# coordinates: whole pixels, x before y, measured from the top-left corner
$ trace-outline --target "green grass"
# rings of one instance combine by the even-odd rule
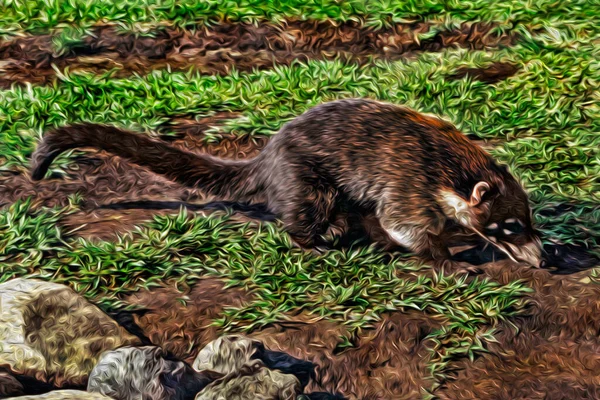
[[[95,23],[106,22],[139,29],[165,21],[182,27],[225,21],[237,21],[250,23],[265,20],[277,22],[284,18],[345,21],[357,20],[369,25],[379,27],[402,22],[420,20],[439,20],[450,24],[465,21],[494,21],[507,28],[521,23],[534,28],[548,24],[556,27],[568,28],[581,35],[588,35],[591,29],[598,33],[598,23],[594,26],[593,22],[598,20],[597,5],[594,1],[580,0],[564,2],[554,0],[489,2],[484,0],[465,1],[429,0],[425,1],[371,0],[347,0],[343,1],[329,0],[312,1],[292,0],[281,1],[237,0],[224,2],[219,0],[128,0],[116,2],[111,1],[59,0],[1,0],[0,5],[1,16],[0,34],[11,34],[24,31],[37,33],[60,27],[88,27]]]
[[[486,348],[479,338],[490,336],[489,329],[517,312],[523,305],[522,296],[530,289],[518,282],[502,285],[483,279],[468,279],[467,275],[447,275],[430,271],[429,267],[403,259],[384,260],[383,255],[367,248],[341,252],[336,250],[319,257],[292,247],[289,238],[272,224],[253,225],[232,222],[226,214],[207,217],[192,217],[182,210],[178,215],[155,217],[154,221],[115,241],[94,242],[67,237],[57,226],[60,216],[77,209],[73,206],[63,209],[34,209],[28,201],[17,203],[0,212],[0,275],[3,281],[20,276],[35,277],[67,284],[105,308],[120,307],[122,296],[145,287],[150,288],[168,280],[174,280],[183,285],[190,285],[204,277],[218,277],[232,286],[244,287],[255,299],[239,307],[226,308],[223,318],[214,322],[226,331],[249,331],[305,313],[312,319],[324,319],[346,325],[352,335],[373,326],[386,311],[416,309],[424,312],[442,323],[443,328],[429,335],[433,339],[431,371],[440,377],[450,361],[463,357],[472,357]]]
[[[600,24],[595,1],[514,1],[490,3],[486,1],[368,1],[275,2],[249,1],[159,1],[129,0],[120,4],[101,1],[0,1],[0,35],[53,32],[58,53],[78,42],[93,23],[118,23],[122,29],[149,32],[164,24],[187,27],[224,20],[251,22],[289,18],[344,21],[354,19],[375,27],[411,20],[435,21],[438,27],[455,26],[464,21],[496,21],[500,31],[511,30],[520,33],[519,43],[510,48],[485,51],[453,50],[419,55],[412,61],[377,62],[361,67],[341,61],[315,61],[275,67],[271,70],[213,76],[163,70],[116,80],[111,71],[102,75],[57,72],[58,79],[50,85],[17,87],[0,91],[0,171],[27,171],[30,155],[44,130],[80,120],[113,123],[146,133],[166,126],[173,117],[207,116],[224,110],[242,115],[207,133],[207,141],[219,141],[222,135],[273,136],[283,124],[314,105],[338,98],[369,97],[401,104],[446,117],[464,131],[495,142],[493,155],[508,166],[530,192],[537,224],[549,239],[588,246],[600,255],[600,47]],[[58,220],[79,208],[76,199],[64,209],[33,208],[29,202],[19,202],[0,211],[0,282],[16,276],[31,276],[66,283],[105,307],[118,307],[124,294],[174,280],[185,286],[206,276],[223,278],[228,285],[243,287],[254,295],[254,300],[240,307],[228,308],[215,323],[225,330],[250,330],[303,313],[345,324],[354,335],[376,323],[385,311],[417,309],[442,322],[442,328],[432,333],[430,370],[438,382],[444,379],[456,359],[476,357],[494,338],[494,327],[520,311],[528,288],[518,281],[505,285],[462,275],[448,275],[404,258],[387,259],[370,249],[328,253],[319,257],[291,248],[289,237],[274,224],[251,225],[232,222],[227,216],[193,217],[183,214],[158,218],[119,240],[96,242],[73,238],[56,227]],[[466,78],[455,80],[449,78],[459,67],[484,67],[498,61],[514,63],[519,69],[514,76],[492,85]],[[68,153],[53,163],[53,172],[62,173],[73,160]],[[353,345],[346,337],[339,346]]]

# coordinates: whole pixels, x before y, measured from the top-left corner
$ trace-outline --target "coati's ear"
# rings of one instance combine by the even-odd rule
[[[487,182],[483,181],[480,181],[475,185],[471,194],[469,204],[471,207],[479,205],[482,201],[484,194],[490,190],[490,186]]]

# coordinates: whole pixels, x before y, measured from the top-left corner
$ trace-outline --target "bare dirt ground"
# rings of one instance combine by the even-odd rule
[[[265,68],[294,59],[328,57],[343,53],[351,57],[393,58],[414,51],[435,51],[452,44],[474,48],[490,45],[510,44],[514,37],[492,37],[483,25],[474,24],[457,31],[441,32],[429,40],[416,41],[415,34],[430,29],[427,25],[404,26],[382,31],[369,31],[350,24],[336,27],[328,23],[289,22],[285,27],[227,25],[193,33],[167,29],[152,39],[117,34],[109,27],[96,28],[96,37],[60,56],[53,55],[50,37],[43,36],[22,38],[0,45],[4,74],[0,84],[31,82],[45,83],[54,77],[53,63],[62,68],[98,71],[117,66],[123,75],[171,65],[182,68],[192,65],[208,73],[225,73],[233,65],[243,70],[258,66]],[[600,286],[591,283],[586,271],[564,276],[523,267],[504,261],[482,265],[482,275],[504,284],[520,279],[533,288],[526,313],[500,326],[496,335],[498,342],[488,346],[488,352],[475,358],[456,361],[452,365],[453,374],[435,393],[440,399],[600,399]],[[306,315],[290,316],[291,322],[273,325],[252,333],[269,347],[316,363],[318,377],[308,390],[336,392],[353,399],[413,399],[422,397],[421,387],[430,388],[432,383],[426,364],[429,356],[426,336],[440,326],[440,322],[425,313],[397,311],[385,315],[375,328],[362,333],[351,348],[340,348],[345,327],[330,322],[312,320]],[[0,177],[0,204],[5,205],[32,195],[37,204],[52,206],[67,204],[69,194],[79,193],[84,199],[83,210],[62,222],[77,235],[89,238],[110,239],[159,213],[175,212],[171,210],[143,209],[112,210],[99,207],[111,203],[134,201],[176,201],[198,203],[206,200],[202,193],[168,181],[117,157],[100,152],[88,152],[65,177],[56,177],[34,183],[23,173]],[[207,278],[183,293],[169,286],[149,291],[143,290],[127,298],[127,302],[142,307],[145,312],[132,318],[147,338],[171,352],[192,362],[198,350],[221,333],[209,323],[228,305],[240,305],[252,296],[239,289],[225,289],[222,282]],[[256,140],[226,138],[218,144],[208,145],[202,140],[204,128],[232,115],[221,115],[200,121],[174,119],[172,129],[180,134],[171,144],[188,150],[235,158],[251,157],[265,145],[266,139]],[[488,70],[456,70],[456,78],[467,74],[490,83],[508,77],[517,70],[513,65],[497,65]]]
[[[453,363],[451,376],[435,393],[440,399],[595,399],[600,397],[600,341],[598,337],[600,326],[600,287],[588,284],[584,273],[565,276],[552,275],[546,271],[520,267],[509,262],[485,264],[483,275],[501,283],[522,279],[536,290],[530,295],[528,312],[498,327],[496,337],[499,342],[488,345],[488,352],[472,360],[465,359]],[[310,385],[309,390],[338,392],[351,398],[372,399],[421,398],[421,387],[430,387],[432,383],[426,364],[429,357],[427,335],[440,326],[440,322],[420,311],[388,313],[375,328],[360,335],[353,347],[340,350],[341,336],[347,333],[344,327],[327,321],[311,321],[306,315],[292,316],[290,321],[253,332],[251,336],[264,340],[267,346],[316,363],[318,380]],[[185,307],[179,300],[184,294],[167,288],[152,292],[142,291],[127,300],[147,310],[142,317],[135,316],[135,322],[149,338],[175,354],[193,360],[196,351],[220,333],[209,322],[227,305],[238,305],[250,296],[238,290],[225,289],[217,280],[207,280],[196,285],[185,296]]]
[[[335,25],[331,22],[288,21],[279,26],[264,23],[257,26],[244,24],[223,24],[208,28],[199,28],[195,32],[166,28],[153,32],[153,37],[118,33],[112,26],[100,26],[93,29],[93,34],[57,55],[52,35],[27,36],[0,43],[0,87],[7,87],[14,83],[48,83],[57,76],[52,64],[60,70],[100,72],[115,69],[117,76],[128,76],[135,72],[141,74],[168,66],[175,70],[195,69],[208,74],[228,74],[234,66],[239,71],[270,68],[276,63],[282,65],[298,60],[342,58],[362,62],[378,58],[392,60],[423,51],[438,51],[451,46],[478,49],[509,45],[517,39],[517,35],[491,33],[493,25],[481,23],[465,24],[454,30],[442,30],[425,39],[419,39],[419,35],[429,32],[432,26],[425,23],[401,24],[385,29],[364,28],[353,22]],[[475,78],[491,82],[513,74],[510,67],[501,66],[495,71],[459,71],[458,75],[467,73]]]

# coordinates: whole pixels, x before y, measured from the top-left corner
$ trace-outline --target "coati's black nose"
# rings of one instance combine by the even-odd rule
[[[546,268],[547,264],[546,260],[541,260],[539,266],[539,268]]]

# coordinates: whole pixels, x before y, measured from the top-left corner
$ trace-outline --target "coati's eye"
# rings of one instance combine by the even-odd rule
[[[518,234],[523,232],[524,224],[519,220],[515,218],[510,218],[506,220],[505,220],[503,224],[503,233],[506,235],[514,234]]]
[[[498,233],[499,231],[499,227],[498,223],[494,223],[490,224],[485,227],[485,231],[487,234],[494,235]]]

